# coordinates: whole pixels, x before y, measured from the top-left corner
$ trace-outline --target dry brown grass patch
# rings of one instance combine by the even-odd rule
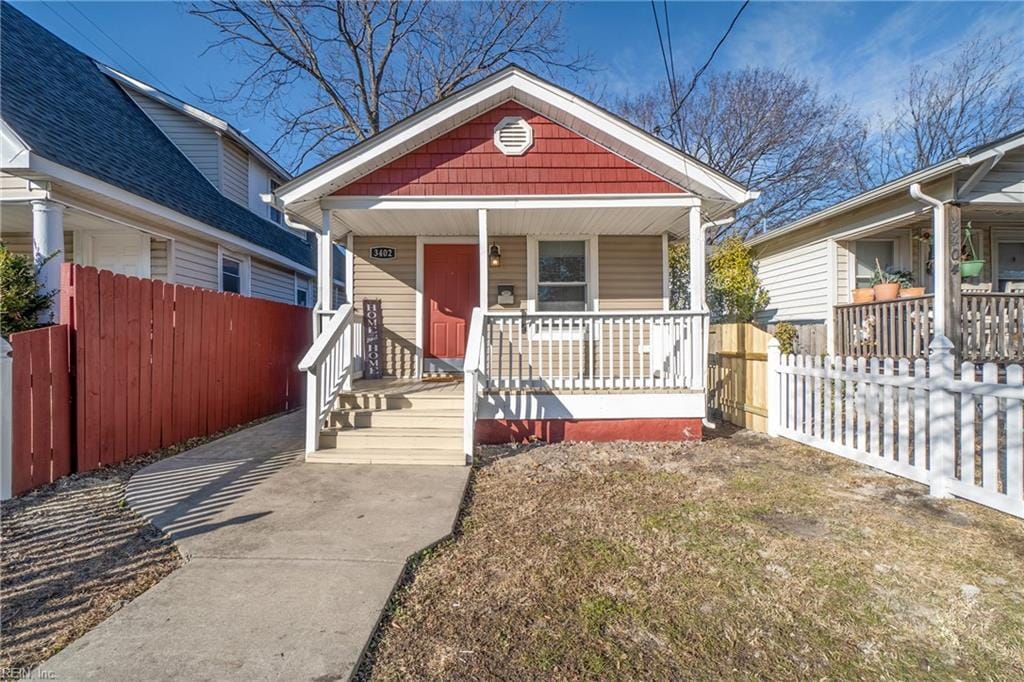
[[[457,538],[424,558],[382,633],[371,672],[382,679],[433,679],[798,677],[803,678],[904,678],[908,676],[1021,679],[1024,668],[1024,523],[964,502],[931,500],[923,487],[806,447],[741,432],[699,444],[566,444],[487,449],[475,477],[473,496]]]

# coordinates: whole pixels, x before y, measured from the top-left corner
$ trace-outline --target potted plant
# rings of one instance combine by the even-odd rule
[[[874,295],[874,300],[879,301],[890,301],[898,298],[901,286],[905,283],[909,281],[909,273],[894,270],[882,269],[878,260],[876,258],[876,268],[872,279]]]
[[[907,282],[909,283],[900,289],[899,296],[901,298],[907,298],[923,296],[925,295],[925,287],[921,286],[909,286],[914,282]]]
[[[869,303],[874,301],[874,291],[873,287],[868,287],[864,288],[856,288],[852,290],[853,303]]]
[[[970,221],[964,229],[964,247],[963,245],[960,267],[962,277],[967,278],[979,276],[983,269],[985,263],[984,259],[978,259],[973,245],[972,234],[972,226]],[[970,258],[966,258],[969,254]]]

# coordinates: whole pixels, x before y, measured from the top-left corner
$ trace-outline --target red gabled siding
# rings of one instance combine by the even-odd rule
[[[571,131],[514,102],[507,102],[338,190],[335,194],[376,196],[395,195],[424,196],[453,195],[458,196],[479,195],[679,193],[683,190]],[[521,116],[529,122],[534,132],[534,144],[523,156],[505,156],[493,144],[493,127],[505,116]]]

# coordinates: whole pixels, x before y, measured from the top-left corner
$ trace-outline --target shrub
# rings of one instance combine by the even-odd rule
[[[38,279],[39,268],[48,258],[35,263],[30,256],[13,253],[0,241],[0,330],[5,335],[35,328],[44,324],[39,321],[41,315],[49,306],[56,292],[52,291],[46,292],[40,290]]]
[[[773,334],[779,345],[781,354],[791,354],[795,352],[795,342],[797,334],[797,328],[790,322],[783,321],[776,324],[774,330]]]
[[[769,296],[758,280],[752,253],[739,236],[729,236],[714,250],[708,260],[708,298],[709,306],[717,318],[735,322],[752,322],[756,314],[764,310],[769,302]]]

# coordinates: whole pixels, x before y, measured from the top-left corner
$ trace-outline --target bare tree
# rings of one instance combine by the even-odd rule
[[[557,3],[510,0],[476,3],[301,0],[216,0],[192,5],[189,12],[214,24],[223,36],[212,48],[222,48],[251,67],[232,91],[216,99],[223,104],[242,102],[248,110],[265,112],[276,119],[281,131],[273,149],[296,148],[295,167],[301,166],[309,158],[324,157],[376,133],[397,120],[516,60],[525,66],[550,71],[586,69],[588,57],[564,55],[561,25],[562,6]]]
[[[961,46],[952,60],[933,69],[917,66],[895,95],[898,105],[894,115],[882,124],[882,131],[874,145],[873,161],[864,185],[875,185],[952,157],[959,153],[1024,127],[1024,51],[1019,40],[1002,36],[968,41]]]
[[[842,100],[823,98],[813,85],[786,72],[759,68],[713,75],[701,81],[679,111],[678,126],[668,120],[672,109],[667,87],[620,101],[618,109],[633,122],[670,140],[695,157],[753,189],[762,190],[761,198],[740,211],[734,224],[708,236],[713,241],[728,233],[743,236],[787,222],[845,197],[857,187],[865,129]]]

